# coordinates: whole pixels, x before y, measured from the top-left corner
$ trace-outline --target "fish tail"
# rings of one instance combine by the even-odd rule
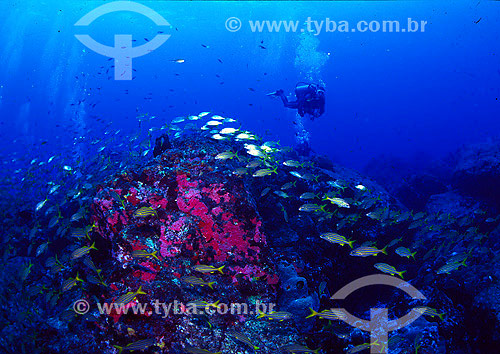
[[[119,354],[123,351],[123,347],[117,345],[113,345],[115,348],[119,350]]]
[[[278,174],[277,170],[278,166],[276,166],[273,170],[272,168],[272,172],[276,173],[277,174]]]
[[[265,312],[264,314],[260,309],[257,309],[258,314],[257,319],[258,319],[262,318],[266,316]]]
[[[216,269],[221,273],[222,274],[223,274],[222,269],[226,266],[224,265]]]
[[[396,273],[403,279],[405,279],[403,277],[403,273],[407,272],[406,271],[406,270]]]
[[[142,286],[140,286],[136,293],[136,295],[141,294],[147,295],[146,294],[146,292],[142,291]]]
[[[208,282],[207,284],[213,291],[213,284],[215,284],[215,282]]]
[[[218,303],[219,305],[220,300],[217,300],[216,302],[211,305],[215,307],[218,308]]]
[[[311,313],[310,315],[306,317],[306,319],[309,318],[313,317],[319,314],[319,313],[314,310],[311,308],[309,308],[311,312]]]
[[[354,244],[355,240],[348,240],[348,242],[347,242],[351,249],[353,248],[353,242]]]
[[[83,281],[80,277],[79,279],[79,275],[77,272],[75,279],[75,281],[79,281],[83,282]]]
[[[386,255],[387,255],[387,245],[380,251],[383,253]]]
[[[98,250],[97,249],[95,246],[95,243],[94,241],[90,247],[90,249]]]
[[[156,254],[157,254],[157,251],[155,251],[151,253],[151,256],[157,259],[158,261],[159,259]]]
[[[411,253],[411,257],[415,260],[415,257],[414,257],[417,252],[418,251]]]
[[[468,259],[466,257],[460,264],[466,267],[468,265],[464,262]]]
[[[254,350],[255,352],[255,350],[259,350],[260,348],[258,346],[252,345],[252,346]]]
[[[97,269],[97,273],[99,276],[102,271],[102,269]]]
[[[437,314],[437,315],[440,319],[441,320],[445,319],[444,318],[445,313],[440,313],[442,314]]]

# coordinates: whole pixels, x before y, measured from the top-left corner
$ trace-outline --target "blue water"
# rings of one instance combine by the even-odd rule
[[[144,16],[131,13],[109,14],[97,20],[88,28],[76,28],[72,24],[105,1],[1,1],[0,21],[2,37],[0,44],[0,108],[2,152],[24,151],[26,145],[49,140],[48,150],[58,151],[58,143],[67,147],[75,136],[85,135],[87,130],[101,127],[96,118],[112,123],[113,128],[132,131],[137,127],[137,114],[148,113],[168,122],[171,118],[206,110],[237,118],[249,129],[287,144],[295,143],[295,113],[284,108],[280,101],[264,95],[280,88],[291,94],[296,83],[307,78],[296,64],[297,57],[308,57],[315,79],[324,83],[327,90],[326,113],[314,122],[305,121],[312,149],[350,167],[361,168],[369,161],[383,154],[413,161],[415,154],[439,158],[467,143],[497,135],[500,125],[499,52],[499,35],[500,3],[492,1],[465,1],[437,4],[430,2],[197,2],[143,1],[170,22],[172,28],[160,29]],[[304,21],[309,17],[318,20],[399,20],[406,24],[408,18],[428,22],[424,33],[324,33],[319,34],[251,32],[247,21],[264,20]],[[113,61],[88,49],[73,36],[79,33],[88,33],[98,42],[112,46],[114,33],[132,33],[137,46],[156,36],[158,29],[172,35],[170,39],[153,53],[133,60],[134,81],[117,81],[113,79]],[[240,18],[243,24],[241,31],[231,33],[224,26],[226,19],[233,16]],[[311,41],[305,52],[299,50],[304,41]],[[184,58],[186,63],[179,64],[169,60]],[[10,144],[16,138],[24,144]]]

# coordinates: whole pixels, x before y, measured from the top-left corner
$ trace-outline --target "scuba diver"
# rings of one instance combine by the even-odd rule
[[[289,101],[281,89],[267,95],[270,96],[276,96],[280,97],[285,107],[297,109],[299,115],[302,117],[306,114],[310,116],[311,120],[320,116],[324,113],[325,99],[325,90],[323,87],[313,83],[307,84],[309,83],[299,82],[295,88],[296,101]]]

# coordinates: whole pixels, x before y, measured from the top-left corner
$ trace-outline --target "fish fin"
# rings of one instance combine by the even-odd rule
[[[314,310],[311,308],[309,308],[311,312],[311,313],[310,315],[306,317],[306,319],[309,318],[313,317],[319,314],[319,313]]]
[[[136,293],[136,295],[141,294],[147,295],[146,294],[146,292],[142,291],[142,286],[140,286]]]
[[[417,252],[416,250],[415,252],[411,253],[411,257],[415,260],[415,257],[414,257]]]
[[[215,282],[208,282],[207,284],[213,291],[213,284],[215,284]]]
[[[119,350],[119,354],[120,353],[123,351],[123,347],[116,345],[114,345],[112,346]]]
[[[406,272],[406,270],[396,273],[403,279],[404,279],[402,274]]]
[[[437,315],[442,321],[444,318],[445,313],[440,313],[442,314],[437,314]]]
[[[352,250],[353,247],[353,243],[356,241],[354,240],[348,240],[348,242],[347,242]]]
[[[159,260],[159,259],[156,254],[157,254],[157,251],[155,251],[151,253],[151,257],[152,256],[158,260]]]
[[[90,249],[98,250],[97,249],[95,246],[95,243],[94,241],[90,247]]]
[[[387,251],[386,248],[387,250],[387,245],[380,251],[383,253],[386,255],[387,255]]]
[[[223,274],[222,269],[226,266],[224,265],[216,269],[221,273],[222,274]]]

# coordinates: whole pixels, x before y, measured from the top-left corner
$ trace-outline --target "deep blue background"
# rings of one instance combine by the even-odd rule
[[[0,46],[0,141],[2,155],[31,146],[56,153],[60,146],[71,146],[74,137],[87,134],[89,129],[103,129],[97,118],[112,122],[112,128],[132,133],[137,127],[137,114],[150,113],[165,123],[177,116],[199,113],[206,110],[240,119],[244,127],[287,144],[294,144],[294,113],[283,108],[280,102],[264,95],[279,88],[291,93],[296,82],[305,78],[294,64],[302,36],[298,33],[251,33],[248,20],[289,20],[324,19],[356,21],[363,20],[399,20],[406,24],[408,18],[428,21],[425,33],[323,33],[317,37],[319,44],[317,52],[330,54],[326,63],[316,74],[325,83],[327,90],[327,113],[318,120],[306,123],[314,150],[350,167],[361,168],[370,160],[384,154],[412,161],[418,153],[438,158],[466,143],[497,135],[500,127],[500,68],[499,37],[500,3],[491,1],[457,2],[442,5],[431,2],[185,2],[142,1],[167,19],[173,28],[159,29],[143,16],[129,13],[111,14],[101,18],[87,29],[74,28],[73,24],[82,16],[105,1],[34,1],[1,1],[0,6],[1,41]],[[173,36],[153,53],[133,60],[135,80],[113,81],[112,61],[87,49],[73,37],[77,33],[87,33],[101,43],[112,45],[114,33],[132,33],[138,46],[154,36],[160,29]],[[228,32],[223,25],[231,15],[242,19],[243,28],[235,33]],[[182,65],[169,61],[179,58],[187,60]],[[38,142],[47,140],[48,144],[40,146]]]

